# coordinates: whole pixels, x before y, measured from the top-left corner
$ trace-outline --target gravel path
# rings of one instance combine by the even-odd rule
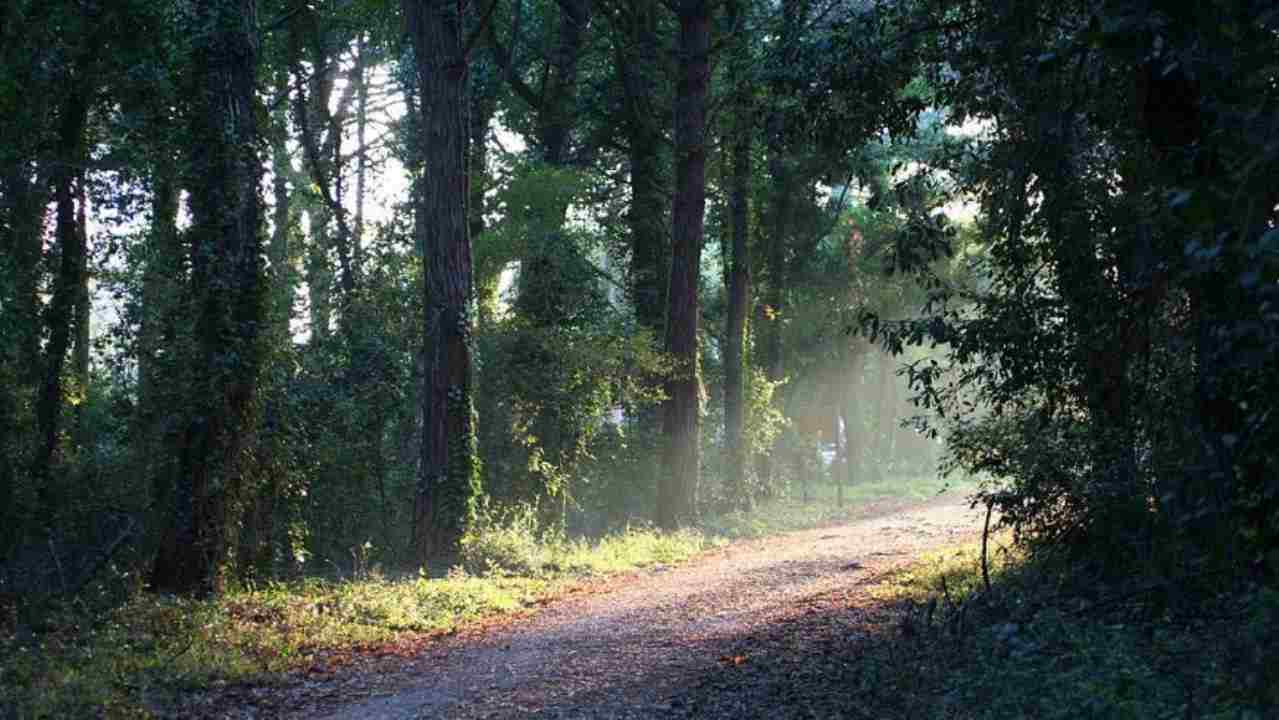
[[[864,590],[878,576],[915,558],[920,552],[955,543],[980,531],[979,517],[962,498],[951,494],[923,504],[880,503],[846,524],[731,545],[679,567],[644,571],[614,581],[609,590],[557,600],[530,618],[445,640],[422,656],[399,664],[381,687],[391,693],[336,709],[330,704],[294,709],[293,717],[345,719],[438,718],[639,718],[704,715],[706,677],[751,661],[745,650],[790,623],[801,629],[805,618],[842,616],[838,633],[856,633],[855,623],[848,622],[867,601]],[[740,708],[731,715],[771,716],[765,708]]]

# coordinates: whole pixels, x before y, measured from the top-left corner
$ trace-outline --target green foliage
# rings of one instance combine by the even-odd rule
[[[1272,678],[1275,658],[1273,640],[1278,632],[1274,591],[1246,585],[1228,588],[1194,577],[1176,586],[1146,577],[1122,586],[1096,586],[1089,578],[1003,548],[1004,536],[992,537],[989,592],[984,587],[977,544],[945,550],[899,573],[876,594],[895,609],[895,622],[866,649],[859,664],[860,695],[871,713],[927,718],[1089,717],[1134,718],[1196,716],[1210,718],[1264,718],[1279,701]]]
[[[535,506],[524,503],[511,506],[502,511],[484,504],[468,526],[460,544],[463,567],[469,572],[493,575],[507,574],[518,575],[535,575],[547,564],[548,531],[541,527],[540,514]]]
[[[921,273],[929,295],[924,318],[875,328],[894,351],[908,344],[943,344],[949,363],[912,365],[910,379],[926,407],[946,417],[953,464],[998,475],[985,492],[1012,525],[1043,548],[1068,552],[1082,563],[1178,573],[1206,565],[1245,571],[1275,544],[1275,417],[1266,398],[1276,397],[1272,367],[1279,350],[1273,306],[1275,264],[1266,239],[1276,221],[1274,191],[1253,181],[1279,160],[1256,120],[1260,108],[1273,101],[1274,11],[1258,3],[1241,2],[1150,14],[1138,3],[1096,4],[1079,13],[1059,7],[1042,16],[1030,9],[971,4],[982,19],[939,35],[932,85],[955,119],[987,122],[965,155],[950,155],[944,166],[977,194],[983,208],[980,251],[965,258],[980,280],[962,284],[930,267]],[[905,257],[900,268],[919,270],[931,260]]]

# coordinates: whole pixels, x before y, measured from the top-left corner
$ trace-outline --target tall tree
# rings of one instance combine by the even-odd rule
[[[241,452],[253,431],[255,400],[260,364],[265,286],[262,280],[259,140],[254,99],[258,53],[256,6],[255,0],[200,0],[192,5],[188,18],[191,37],[186,182],[190,192],[190,294],[194,315],[194,354],[191,358],[186,417],[177,444],[173,500],[168,525],[151,573],[152,587],[159,591],[204,595],[220,590],[229,516],[240,482]]]
[[[664,332],[669,259],[668,193],[663,150],[667,143],[659,88],[662,75],[659,4],[654,0],[633,0],[618,4],[611,16],[614,22],[615,67],[622,93],[623,116],[630,191],[630,199],[625,218],[630,240],[631,261],[629,290],[639,325],[661,338]]]
[[[792,212],[798,186],[795,169],[795,150],[790,141],[788,110],[792,108],[791,75],[796,72],[803,10],[808,4],[802,0],[781,0],[782,18],[775,53],[781,68],[773,72],[772,93],[772,108],[765,119],[768,171],[770,184],[768,220],[765,235],[767,244],[765,308],[764,319],[764,366],[770,381],[779,383],[784,376],[783,332],[785,313],[787,257]],[[769,488],[773,469],[773,455],[780,447],[775,445],[774,451],[758,457],[757,467],[762,487]]]
[[[472,295],[472,258],[467,212],[467,105],[465,89],[468,61],[462,38],[463,19],[459,5],[447,0],[405,0],[403,7],[414,54],[414,80],[418,91],[416,106],[411,108],[416,135],[413,139],[417,168],[414,192],[414,236],[424,256],[424,326],[426,346],[421,461],[414,516],[414,542],[416,561],[423,566],[431,559],[454,550],[479,492],[479,469],[476,455],[470,371],[472,319],[467,307]]]
[[[707,106],[710,80],[710,4],[705,0],[682,0],[677,7],[679,72],[676,93],[675,131],[676,193],[673,205],[672,257],[665,348],[676,366],[666,386],[667,396],[663,409],[664,463],[658,495],[657,523],[669,529],[691,521],[696,512],[696,495],[700,472],[700,377],[698,344],[700,259],[704,233]]]
[[[746,451],[743,435],[745,414],[744,391],[744,372],[746,368],[747,320],[750,314],[751,282],[749,249],[750,221],[750,186],[753,167],[754,112],[753,93],[749,79],[750,47],[744,27],[746,16],[742,0],[731,0],[726,5],[729,30],[733,35],[733,48],[729,63],[732,123],[729,140],[731,158],[728,184],[731,233],[731,243],[726,243],[724,255],[728,260],[727,285],[728,305],[725,323],[723,404],[727,483],[732,501],[740,505],[748,504],[750,499],[746,481]]]
[[[83,86],[83,69],[73,75],[77,85],[67,95],[60,108],[57,137],[60,157],[52,177],[55,206],[55,237],[59,251],[59,269],[46,321],[50,328],[50,338],[45,350],[42,381],[36,406],[40,443],[31,473],[41,502],[40,513],[47,518],[55,511],[49,494],[58,444],[64,400],[64,361],[72,342],[71,331],[75,325],[77,304],[88,299],[79,297],[83,279],[86,235],[78,224],[85,217],[77,207],[77,198],[83,203],[83,195],[77,191],[77,181],[81,182],[86,143],[84,134],[88,116],[91,88]]]

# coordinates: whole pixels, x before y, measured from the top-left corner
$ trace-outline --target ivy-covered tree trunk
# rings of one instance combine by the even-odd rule
[[[785,82],[778,80],[774,85],[773,108],[766,120],[768,171],[770,178],[770,211],[768,216],[766,270],[767,279],[764,362],[769,381],[780,382],[784,376],[782,336],[785,312],[787,254],[793,202],[792,172],[786,112],[784,105],[785,95],[789,92]],[[782,67],[793,68],[798,54],[799,8],[801,3],[796,0],[782,0],[783,24],[778,42]],[[761,485],[766,491],[771,488],[773,467],[772,453],[760,457],[757,464]]]
[[[425,280],[424,325],[426,346],[421,463],[414,514],[415,559],[421,565],[454,551],[480,491],[470,384],[471,320],[468,305],[472,290],[472,257],[466,209],[467,187],[466,59],[462,42],[462,19],[459,6],[446,0],[405,0],[404,9],[414,53],[419,106],[413,109],[416,134],[414,145],[420,163],[414,193],[416,239],[423,252]]]
[[[634,0],[617,5],[617,12],[606,15],[613,25],[614,69],[622,94],[622,122],[625,135],[630,198],[624,219],[629,242],[630,260],[627,276],[627,291],[638,327],[650,332],[659,347],[665,338],[670,261],[670,195],[665,127],[666,115],[659,95],[663,70],[658,25],[661,6],[654,0]],[[643,405],[628,410],[630,429],[628,443],[637,458],[659,453],[662,440],[662,416],[659,408]],[[661,467],[641,462],[635,468],[637,483],[650,491],[658,486]],[[663,379],[655,374],[641,378],[646,387],[660,389]]]
[[[149,479],[152,505],[158,509],[161,525],[168,522],[172,501],[172,448],[166,448],[163,443],[171,438],[162,438],[165,418],[176,414],[175,376],[176,363],[161,354],[163,346],[176,347],[176,317],[179,312],[178,298],[181,291],[182,243],[177,224],[180,197],[176,164],[171,156],[156,160],[150,172],[152,182],[151,207],[151,224],[148,232],[142,280],[139,328],[135,344],[137,360],[137,405],[133,419],[135,438],[132,448],[135,470]]]
[[[221,590],[229,516],[241,478],[241,452],[252,433],[260,366],[264,300],[261,260],[261,203],[258,195],[261,172],[254,100],[258,49],[254,0],[205,0],[192,6],[191,90],[186,185],[190,191],[191,298],[194,315],[194,357],[189,358],[191,383],[186,387],[186,417],[177,442],[173,500],[168,525],[150,576],[156,591],[206,595]]]
[[[22,430],[24,423],[20,408],[29,405],[29,395],[38,382],[40,335],[37,292],[42,240],[44,233],[44,207],[47,200],[45,169],[0,152],[6,171],[0,179],[0,331],[5,333],[6,341],[0,344],[0,456],[7,460],[0,463],[0,554],[6,553],[19,534],[18,526],[22,513],[16,506],[19,501],[17,486],[32,452],[30,435]]]
[[[698,292],[701,251],[704,234],[706,139],[706,117],[709,82],[710,11],[707,0],[683,0],[678,8],[679,36],[679,75],[677,83],[675,123],[676,191],[673,207],[672,261],[665,348],[674,362],[674,371],[667,383],[663,425],[665,460],[658,494],[657,521],[661,527],[674,528],[693,520],[696,510],[696,494],[700,471],[700,377],[698,351],[699,296]]]
[[[749,68],[749,46],[741,30],[744,20],[740,2],[734,1],[727,5],[730,26],[737,35],[730,64],[732,90],[731,167],[729,183],[731,230],[731,246],[725,254],[729,265],[727,276],[728,304],[726,318],[724,360],[724,425],[727,481],[732,502],[740,507],[748,506],[751,500],[746,481],[746,452],[743,435],[745,415],[744,392],[744,372],[746,364],[746,325],[750,312],[751,280],[749,250],[750,181],[752,172],[753,114],[752,91],[746,75]]]
[[[617,43],[616,69],[623,92],[631,198],[625,219],[631,242],[630,293],[638,323],[659,338],[663,337],[666,312],[667,273],[669,264],[667,218],[667,190],[663,170],[661,150],[663,146],[662,117],[657,98],[657,75],[660,71],[657,29],[658,5],[652,0],[635,0],[620,14],[621,36]]]
[[[287,404],[283,396],[288,390],[287,372],[279,367],[289,361],[286,348],[292,344],[290,320],[295,288],[290,244],[295,225],[293,195],[290,180],[293,174],[288,148],[287,96],[289,92],[287,67],[276,68],[272,105],[277,109],[271,115],[269,134],[273,197],[272,230],[266,254],[272,269],[266,324],[270,346],[275,349],[265,369],[263,407],[263,429],[258,435],[254,454],[260,477],[246,508],[239,535],[237,570],[244,578],[266,579],[273,576],[278,553],[276,516],[281,503],[281,480],[279,470],[287,460],[288,450],[280,439],[284,436],[281,417]]]
[[[73,354],[73,370],[80,393],[87,394],[90,382],[91,306],[91,296],[89,287],[90,275],[88,262],[90,252],[87,217],[88,197],[85,174],[82,169],[77,180],[76,219],[76,230],[80,236],[77,243],[80,249],[78,261],[74,324],[76,332]],[[86,431],[83,414],[84,402],[76,407],[75,428],[75,443],[81,447],[87,446],[92,440]]]
[[[80,174],[77,169],[83,161],[84,133],[88,115],[88,99],[85,93],[72,90],[61,107],[57,135],[61,156],[52,179],[55,204],[55,237],[59,253],[59,267],[52,299],[46,314],[46,323],[50,330],[42,366],[43,376],[36,402],[36,416],[39,433],[39,446],[31,468],[40,504],[39,513],[49,519],[55,511],[50,490],[59,442],[64,390],[63,371],[67,352],[71,345],[71,337],[82,280],[86,236],[76,223],[83,217],[77,210],[76,181]]]

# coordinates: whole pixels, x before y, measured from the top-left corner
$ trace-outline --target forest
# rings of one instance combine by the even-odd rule
[[[1061,717],[1266,717],[1279,703],[1279,8],[1267,0],[1016,2],[990,0],[9,0],[0,10],[0,655],[0,717],[197,716],[174,699],[194,689],[313,666],[318,656],[441,631],[422,598],[448,592],[447,625],[505,610],[488,593],[517,593],[530,608],[574,578],[684,562],[724,543],[848,519],[860,507],[957,486],[979,515],[980,558],[894,600],[890,652],[830,681],[880,717],[1045,717],[1052,702]],[[335,641],[278,639],[308,630],[290,614],[306,603],[362,617],[399,592],[419,609],[387,609]],[[1078,695],[1017,696],[983,652]],[[273,643],[221,638],[211,630],[279,611]],[[839,704],[814,716],[862,716]]]

